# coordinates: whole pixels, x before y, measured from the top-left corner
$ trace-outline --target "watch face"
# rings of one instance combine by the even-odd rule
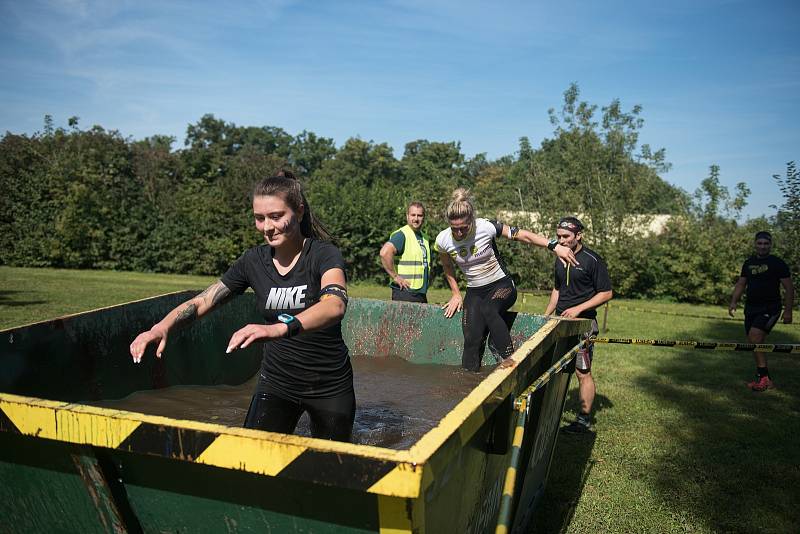
[[[287,324],[295,320],[294,316],[287,314],[283,313],[278,315],[278,317],[277,317],[279,321]]]

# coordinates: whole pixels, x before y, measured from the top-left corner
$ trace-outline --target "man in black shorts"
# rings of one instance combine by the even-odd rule
[[[745,318],[745,330],[749,343],[764,344],[767,335],[779,319],[781,312],[780,285],[784,287],[783,312],[783,323],[792,324],[792,311],[794,291],[789,268],[783,260],[770,254],[772,243],[772,237],[767,231],[760,231],[755,236],[755,255],[747,259],[742,266],[741,274],[734,287],[728,313],[733,316],[740,298],[746,289]],[[768,371],[766,353],[754,351],[757,374],[755,380],[747,384],[751,390],[759,392],[774,387]]]
[[[599,255],[582,244],[582,235],[583,225],[576,217],[563,217],[557,227],[557,240],[551,241],[550,248],[557,244],[571,248],[579,265],[566,265],[557,259],[555,263],[554,286],[545,314],[549,315],[555,312],[563,317],[592,319],[593,328],[592,336],[597,334],[596,308],[611,299],[613,294],[610,280],[605,262]],[[580,412],[574,422],[562,428],[565,433],[585,433],[591,431],[591,410],[596,391],[591,371],[593,345],[589,345],[578,352],[575,359],[576,372],[579,383]]]

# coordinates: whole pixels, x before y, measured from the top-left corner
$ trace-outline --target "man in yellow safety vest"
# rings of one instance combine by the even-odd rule
[[[423,234],[421,229],[424,222],[425,212],[424,206],[418,202],[411,202],[408,207],[406,215],[407,224],[393,232],[388,241],[381,247],[380,254],[382,266],[391,278],[392,300],[423,303],[427,302],[426,296],[429,280],[430,247],[427,235]],[[396,268],[394,258],[396,254],[400,255]]]

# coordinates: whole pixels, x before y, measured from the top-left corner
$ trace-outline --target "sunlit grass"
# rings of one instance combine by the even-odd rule
[[[53,318],[65,315],[186,289],[203,289],[216,279],[208,277],[122,272],[50,269],[14,268],[2,266],[0,270],[0,328],[6,328]]]

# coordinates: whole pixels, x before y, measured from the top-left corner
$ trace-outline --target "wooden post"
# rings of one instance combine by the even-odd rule
[[[603,319],[602,332],[605,333],[607,332],[607,322],[608,314],[609,304],[607,301],[605,305],[604,315]]]

